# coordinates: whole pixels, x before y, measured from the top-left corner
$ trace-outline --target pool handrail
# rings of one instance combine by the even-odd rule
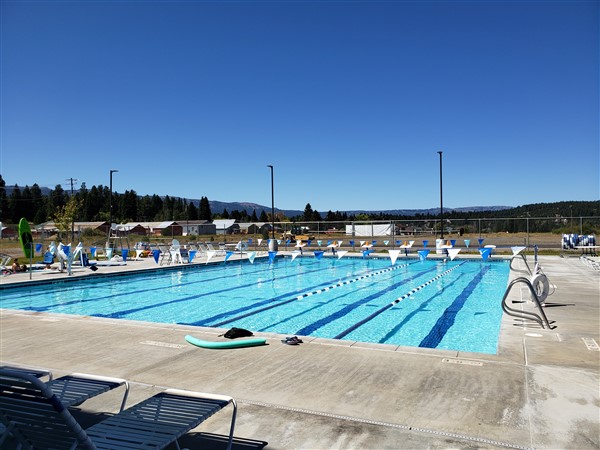
[[[542,308],[542,305],[534,288],[530,280],[524,277],[518,277],[510,282],[506,290],[502,300],[502,310],[509,315],[519,318],[529,320],[533,320],[539,324],[543,329],[553,329],[546,315]],[[525,283],[531,292],[533,301],[539,310],[540,315],[533,312],[525,311],[521,311],[511,308],[506,304],[506,300],[513,286],[519,283]]]
[[[534,275],[528,263],[526,257],[524,254],[518,253],[520,254],[515,255],[511,257],[509,265],[510,269],[516,272],[526,273],[530,276]],[[523,260],[527,269],[527,271],[513,267],[513,262],[517,256],[521,257]]]

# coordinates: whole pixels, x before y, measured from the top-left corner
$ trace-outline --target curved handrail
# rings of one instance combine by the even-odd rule
[[[509,265],[510,269],[516,272],[526,273],[531,276],[533,274],[529,265],[527,261],[526,256],[522,254],[517,254],[519,255],[514,255],[511,259]],[[513,260],[518,256],[520,256],[523,260],[527,268],[527,271],[513,267]]]
[[[553,329],[552,328],[542,308],[542,306],[537,294],[530,281],[530,280],[524,277],[519,277],[510,282],[502,300],[502,307],[503,311],[512,316],[524,319],[533,320],[539,324],[543,328]],[[532,312],[518,310],[511,308],[506,304],[506,300],[513,286],[518,283],[522,283],[526,284],[531,292],[534,302],[540,311],[540,315]]]

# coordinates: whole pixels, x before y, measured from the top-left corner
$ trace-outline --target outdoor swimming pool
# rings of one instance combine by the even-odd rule
[[[233,262],[115,277],[89,277],[72,281],[3,289],[0,302],[1,308],[222,328],[239,327],[258,332],[267,332],[399,345],[496,354],[502,313],[501,301],[508,282],[509,264],[504,261],[461,260],[454,261],[402,259],[392,265],[388,258],[329,258],[299,257],[295,258],[276,258],[272,264],[265,260]]]

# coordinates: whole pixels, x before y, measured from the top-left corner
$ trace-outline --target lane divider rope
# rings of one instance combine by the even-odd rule
[[[334,339],[341,339],[350,333],[371,320],[386,310],[403,300],[407,298],[446,275],[457,269],[466,262],[463,262],[443,272],[398,298],[373,313],[335,336]]]
[[[369,274],[360,276],[352,279],[337,283],[333,285],[313,291],[302,294],[296,297],[297,301],[307,297],[329,291],[329,290],[346,285],[368,278],[383,274],[391,271],[400,269],[416,263],[414,262],[412,263],[407,263],[399,266],[395,266],[377,271]]]

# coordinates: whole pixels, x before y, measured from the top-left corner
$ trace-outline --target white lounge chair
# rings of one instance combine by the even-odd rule
[[[159,243],[158,248],[160,251],[160,256],[159,265],[167,264],[171,264],[172,260],[172,254],[170,250],[170,247],[165,245],[160,244]]]
[[[232,397],[171,389],[160,393],[137,404],[84,430],[71,414],[64,404],[48,384],[31,375],[9,370],[0,370],[0,419],[15,439],[26,448],[83,448],[114,450],[140,448],[163,449],[208,418],[228,405],[232,403],[233,411],[228,444],[228,450],[232,446],[234,426],[238,407]]]
[[[172,262],[177,263],[184,263],[184,257],[187,261],[188,255],[187,249],[182,248],[182,247],[177,239],[173,239],[169,250],[171,257]]]
[[[226,254],[225,250],[221,248],[217,249],[214,247],[212,243],[206,243],[206,248],[207,246],[208,251],[215,252],[214,255],[217,256],[223,256]]]
[[[12,269],[11,268],[9,264],[12,259],[13,258],[9,255],[5,254],[0,254],[0,270],[4,271],[8,271]]]

